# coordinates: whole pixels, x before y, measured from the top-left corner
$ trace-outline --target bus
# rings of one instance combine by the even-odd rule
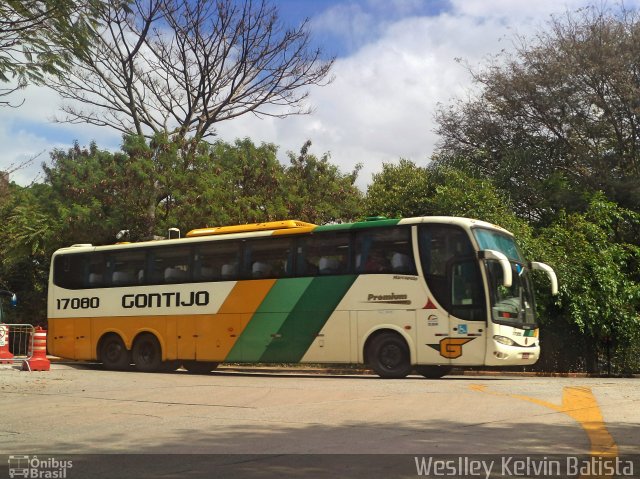
[[[535,364],[541,351],[531,271],[538,269],[548,274],[553,295],[557,293],[557,280],[552,268],[543,263],[525,261],[511,233],[487,222],[457,217],[421,217],[401,219],[371,218],[357,223],[318,225],[293,220],[195,229],[181,238],[103,246],[80,244],[58,250],[52,256],[48,293],[48,352],[63,358],[100,361],[106,369],[120,370],[132,367],[140,371],[176,370],[182,366],[189,372],[207,373],[222,363],[269,363],[366,364],[382,378],[402,378],[414,372],[429,378],[440,378],[459,366],[507,366]]]

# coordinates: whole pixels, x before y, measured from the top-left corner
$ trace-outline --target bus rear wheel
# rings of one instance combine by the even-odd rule
[[[416,372],[421,375],[428,379],[439,379],[450,373],[453,367],[448,366],[432,365],[430,366],[416,366],[415,369]]]
[[[157,339],[154,335],[147,333],[140,335],[135,341],[132,351],[132,357],[135,367],[138,371],[145,372],[157,371],[161,369],[162,365],[162,353],[160,345]]]
[[[121,338],[115,334],[110,334],[102,339],[100,349],[100,359],[105,369],[112,370],[123,370],[128,368],[130,364],[130,357],[129,352]]]
[[[375,372],[382,378],[395,379],[405,378],[411,371],[411,366],[409,350],[405,340],[397,334],[393,333],[383,333],[373,339],[368,348],[368,362]]]
[[[217,362],[193,361],[185,361],[183,365],[186,370],[190,373],[195,374],[207,374],[217,368],[218,364]]]

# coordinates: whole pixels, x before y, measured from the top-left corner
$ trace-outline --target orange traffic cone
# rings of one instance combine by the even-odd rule
[[[9,326],[2,324],[0,324],[0,364],[4,364],[11,363],[13,359],[14,355],[10,352],[9,347]]]
[[[47,359],[46,354],[47,338],[46,340],[47,331],[38,326],[35,330],[33,341],[33,353],[30,359],[25,362],[23,369],[28,369],[32,371],[50,371],[50,361]]]

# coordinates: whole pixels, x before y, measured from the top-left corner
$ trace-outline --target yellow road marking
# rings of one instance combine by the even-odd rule
[[[585,431],[590,441],[591,446],[590,453],[592,457],[618,457],[618,447],[607,429],[599,406],[590,388],[582,387],[563,387],[562,405],[559,405],[535,398],[522,395],[506,394],[488,391],[485,385],[471,385],[470,388],[475,391],[501,396],[511,397],[533,403],[559,412],[567,415],[578,422]]]

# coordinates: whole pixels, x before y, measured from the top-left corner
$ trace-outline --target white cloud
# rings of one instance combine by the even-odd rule
[[[461,96],[470,88],[470,78],[464,67],[454,60],[458,57],[466,58],[472,64],[477,64],[485,56],[503,47],[499,40],[509,31],[500,15],[481,18],[471,15],[457,15],[455,11],[437,16],[412,17],[389,23],[375,41],[369,42],[349,57],[339,59],[334,66],[335,80],[330,86],[313,89],[311,99],[316,108],[313,116],[292,118],[281,122],[265,122],[252,118],[241,119],[234,125],[222,125],[218,131],[223,138],[230,138],[241,122],[251,138],[271,141],[282,146],[284,150],[297,148],[308,138],[312,139],[317,155],[330,150],[334,162],[349,170],[358,162],[365,164],[358,183],[362,188],[371,181],[371,175],[381,169],[382,162],[394,162],[401,158],[411,159],[419,164],[426,164],[437,141],[433,119],[438,103],[447,103],[452,97]],[[261,131],[268,131],[268,137],[262,136]]]
[[[52,121],[61,103],[57,95],[45,87],[30,86],[15,93],[11,96],[12,104],[23,103],[17,108],[1,108],[0,113],[0,142],[3,146],[0,156],[0,171],[13,169],[33,158],[27,165],[12,173],[11,180],[23,186],[43,179],[42,163],[50,160],[50,152],[55,149],[69,149],[75,140],[82,146],[88,146],[90,142],[95,141],[99,148],[113,150],[119,147],[121,135],[113,130],[87,125],[57,124]]]
[[[230,141],[240,137],[248,137],[257,142],[269,142],[280,146],[280,158],[286,162],[286,150],[297,152],[307,138],[312,140],[314,154],[331,153],[332,161],[348,172],[358,163],[365,164],[358,183],[363,189],[371,180],[371,174],[381,170],[382,162],[394,162],[403,157],[425,165],[436,145],[434,115],[438,103],[447,103],[454,97],[463,96],[472,87],[467,71],[454,59],[461,58],[473,66],[481,64],[487,56],[511,47],[510,37],[515,33],[527,35],[542,27],[552,13],[560,14],[587,4],[584,0],[540,0],[532,3],[515,0],[451,0],[446,11],[418,15],[414,12],[424,10],[424,2],[416,0],[370,0],[366,2],[341,2],[312,20],[312,27],[325,34],[329,32],[346,42],[349,55],[338,59],[335,65],[335,81],[328,86],[312,88],[310,100],[315,109],[314,114],[280,120],[272,118],[259,119],[249,115],[218,125],[219,138]],[[44,124],[55,112],[58,102],[55,95],[42,88],[30,91],[26,106],[12,112],[2,111],[0,118],[0,138],[6,146],[0,158],[0,169],[20,156],[49,147],[46,136],[14,130],[12,124],[16,121]],[[56,127],[64,130],[70,139],[79,138],[81,145],[94,138],[99,146],[111,148],[119,144],[119,134],[103,129],[66,125]],[[639,3],[634,1],[627,8]]]

